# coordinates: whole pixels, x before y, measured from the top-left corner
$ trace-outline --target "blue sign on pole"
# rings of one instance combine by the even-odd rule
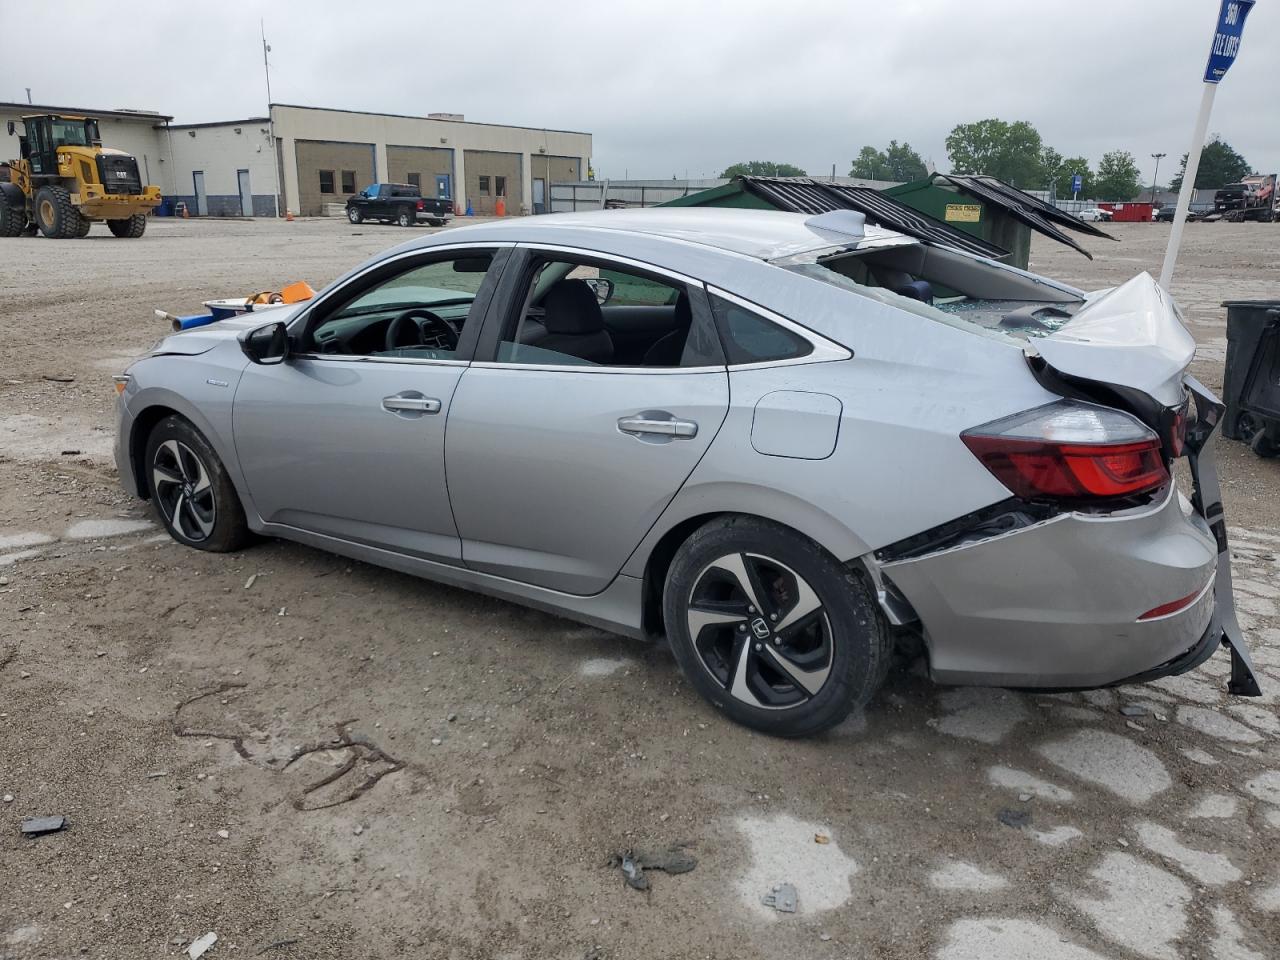
[[[1082,190],[1083,182],[1083,177],[1079,173],[1072,176],[1071,187],[1073,193],[1078,193]]]
[[[1245,21],[1256,0],[1223,0],[1204,77],[1205,83],[1218,83],[1233,63],[1238,53]]]

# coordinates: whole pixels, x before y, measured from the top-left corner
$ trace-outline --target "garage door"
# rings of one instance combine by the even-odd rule
[[[369,143],[297,140],[296,150],[299,190],[299,208],[302,215],[320,215],[324,203],[344,203],[347,197],[376,181],[374,145]]]
[[[464,152],[465,173],[467,182],[466,194],[475,214],[492,214],[495,210],[497,196],[505,196],[507,214],[519,214],[523,194],[520,174],[521,155],[517,153],[469,150]]]
[[[445,148],[398,146],[389,145],[386,151],[391,182],[414,184],[420,188],[424,197],[438,197],[437,178],[442,176],[450,178],[450,195],[452,197],[453,151]]]

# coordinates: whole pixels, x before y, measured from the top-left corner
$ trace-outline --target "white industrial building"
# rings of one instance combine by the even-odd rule
[[[276,211],[277,190],[284,209],[295,215],[318,215],[373,182],[415,182],[426,196],[451,198],[461,213],[470,205],[476,214],[542,212],[550,209],[550,183],[584,179],[589,167],[592,145],[590,133],[472,122],[452,113],[414,117],[272,103],[269,116],[195,124],[174,124],[171,116],[149,111],[0,103],[0,122],[28,114],[59,113],[97,117],[104,145],[126,150],[137,157],[144,181],[159,186],[166,197],[183,203],[191,215],[234,216],[272,216]],[[18,143],[0,128],[0,160],[18,156]]]

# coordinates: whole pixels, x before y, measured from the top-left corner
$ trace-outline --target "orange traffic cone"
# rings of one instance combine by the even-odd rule
[[[501,197],[497,198],[495,206],[495,215],[498,217],[506,217],[506,207],[505,198]]]
[[[291,222],[294,220],[294,216],[291,211],[286,211],[286,218],[285,218],[287,222]]]

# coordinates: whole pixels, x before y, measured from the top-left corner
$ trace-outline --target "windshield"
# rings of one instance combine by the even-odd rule
[[[73,121],[52,120],[51,125],[52,144],[57,145],[66,145],[89,146],[89,141],[84,121],[71,122]]]
[[[880,249],[805,253],[774,262],[780,266],[816,280],[947,325],[988,336],[1018,340],[1047,335],[1062,327],[1086,301],[1082,292],[1026,272],[954,250],[917,242]]]

